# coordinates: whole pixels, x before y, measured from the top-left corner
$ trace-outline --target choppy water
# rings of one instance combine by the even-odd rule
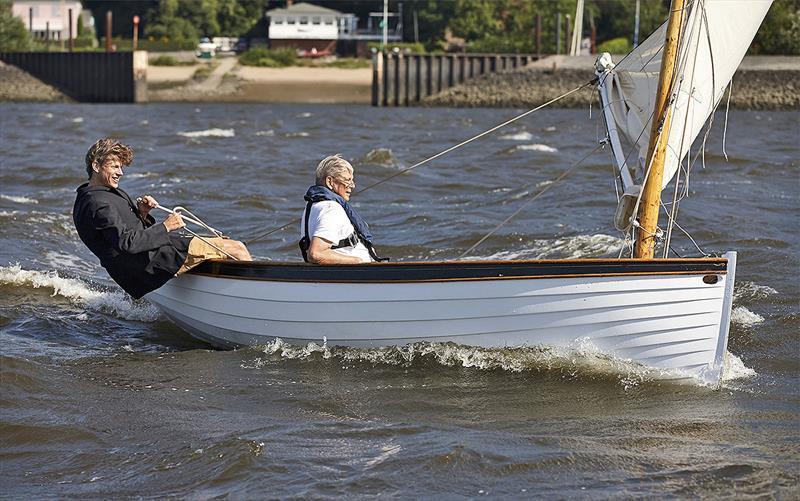
[[[182,105],[162,104],[130,106],[2,104],[0,112],[0,495],[10,497],[280,497],[549,497],[553,498],[770,496],[792,498],[800,496],[800,373],[798,255],[800,115],[795,113],[732,112],[724,161],[720,117],[709,142],[705,169],[696,168],[679,220],[706,251],[740,251],[726,381],[720,390],[667,384],[638,368],[579,347],[572,350],[477,350],[458,346],[421,344],[398,349],[356,350],[322,346],[288,346],[279,341],[258,349],[211,351],[164,320],[150,304],[130,301],[108,278],[76,236],[69,216],[76,186],[84,181],[83,156],[94,139],[112,134],[135,146],[136,156],[121,185],[133,195],[152,193],[163,205],[184,205],[235,237],[245,238],[298,217],[317,160],[337,151],[355,162],[358,185],[365,186],[514,115],[514,110],[376,109],[354,106]],[[355,198],[385,253],[397,259],[454,258],[592,147],[600,126],[584,111],[551,109]],[[476,257],[513,258],[595,257],[618,254],[622,242],[611,224],[615,203],[610,157],[601,151],[479,248]],[[270,259],[297,259],[296,228],[250,246],[255,255]],[[696,253],[692,243],[678,235],[672,245],[684,255]]]

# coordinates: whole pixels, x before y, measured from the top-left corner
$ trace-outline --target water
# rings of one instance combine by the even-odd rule
[[[698,165],[691,177],[691,196],[681,206],[680,222],[707,252],[740,251],[726,378],[720,390],[665,383],[643,369],[583,349],[478,350],[451,345],[424,344],[377,350],[353,350],[321,345],[290,346],[278,341],[260,348],[215,352],[169,323],[147,302],[131,301],[107,276],[73,232],[70,213],[76,186],[84,181],[83,155],[94,139],[111,134],[134,146],[137,154],[121,185],[134,196],[149,193],[168,206],[183,205],[235,237],[246,238],[299,217],[317,160],[337,151],[355,162],[357,185],[364,187],[512,116],[516,110],[377,109],[355,106],[163,104],[129,106],[0,104],[0,441],[0,491],[6,497],[236,497],[432,497],[553,498],[769,496],[795,498],[800,484],[798,248],[800,113],[732,112],[724,160],[720,116],[709,140],[705,168]],[[594,146],[600,124],[585,111],[549,109],[353,199],[370,222],[382,252],[398,259],[449,259],[457,256]],[[483,244],[471,257],[512,258],[600,257],[616,255],[623,243],[611,224],[615,203],[610,157],[601,151]],[[296,227],[249,246],[260,259],[299,260]],[[676,233],[672,246],[683,255],[698,254],[690,240]]]

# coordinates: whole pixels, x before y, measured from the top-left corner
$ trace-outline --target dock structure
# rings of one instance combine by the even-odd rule
[[[128,103],[145,102],[147,98],[146,78],[147,62],[147,53],[143,51],[127,52],[10,52],[0,53],[0,61],[17,67],[44,82],[53,86],[71,98],[81,102],[110,103]]]
[[[372,53],[372,92],[371,105],[376,106],[413,106],[427,97],[474,78],[487,74],[513,70],[527,65],[536,60],[537,56],[530,54],[477,54],[469,53],[447,54],[406,54],[402,52],[390,52],[383,51]]]

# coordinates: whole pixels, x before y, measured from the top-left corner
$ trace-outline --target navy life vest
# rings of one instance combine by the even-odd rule
[[[350,204],[337,194],[323,186],[313,185],[307,191],[303,199],[307,201],[304,224],[305,235],[299,240],[299,245],[304,261],[309,262],[307,253],[310,246],[310,240],[308,226],[311,208],[313,204],[322,201],[335,201],[341,205],[355,230],[351,235],[332,245],[330,249],[335,249],[347,247],[355,247],[359,242],[363,243],[374,261],[388,261],[388,258],[382,258],[377,255],[373,245],[373,237],[366,222]]]

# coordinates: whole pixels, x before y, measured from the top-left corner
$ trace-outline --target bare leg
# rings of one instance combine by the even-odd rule
[[[228,253],[233,256],[237,259],[243,261],[252,261],[251,255],[246,247],[242,242],[234,240],[230,240],[226,239],[224,242],[224,250]]]

